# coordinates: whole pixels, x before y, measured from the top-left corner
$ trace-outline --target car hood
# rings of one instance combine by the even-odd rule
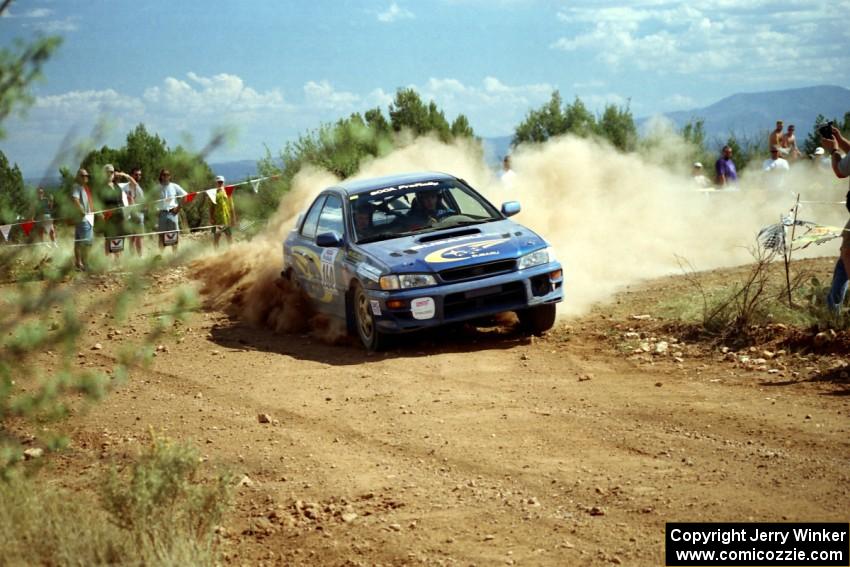
[[[369,257],[381,264],[382,272],[409,272],[424,273],[440,271],[444,269],[517,258],[547,245],[541,237],[529,229],[510,220],[494,222],[457,228],[358,245]]]

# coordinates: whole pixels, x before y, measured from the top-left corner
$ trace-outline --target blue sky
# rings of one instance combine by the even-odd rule
[[[355,112],[379,106],[385,111],[398,87],[413,87],[446,111],[449,120],[464,112],[479,136],[509,135],[530,109],[541,106],[557,88],[568,102],[578,95],[592,111],[600,111],[606,103],[629,104],[635,117],[705,106],[731,94],[824,84],[850,86],[850,27],[846,23],[850,0],[817,3],[809,1],[718,0],[700,5],[676,1],[615,2],[584,0],[322,0],[306,1],[90,0],[83,2],[48,0],[17,0],[0,18],[0,47],[10,47],[14,38],[28,39],[42,33],[63,35],[64,43],[45,69],[45,79],[34,88],[36,103],[23,118],[10,119],[0,149],[28,175],[41,175],[70,131],[88,134],[99,120],[106,119],[111,129],[96,145],[121,146],[128,131],[141,122],[175,146],[180,143],[200,149],[218,126],[235,132],[234,141],[209,156],[208,162],[260,158],[268,147],[274,154],[306,130]]]

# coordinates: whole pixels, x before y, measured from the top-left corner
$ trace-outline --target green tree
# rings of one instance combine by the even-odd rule
[[[549,102],[539,109],[529,111],[524,120],[516,127],[512,145],[516,146],[522,143],[541,143],[554,136],[560,135],[566,132],[566,119],[561,107],[562,101],[559,91],[555,90],[551,95]]]
[[[693,118],[683,126],[680,132],[683,139],[690,147],[687,158],[690,163],[699,162],[704,164],[707,172],[706,175],[709,175],[709,164],[713,163],[714,159],[713,155],[708,149],[706,142],[706,137],[703,118]]]
[[[393,130],[397,132],[407,129],[416,135],[422,135],[430,130],[432,123],[432,118],[429,112],[429,108],[423,103],[417,91],[411,88],[402,88],[397,91],[395,98],[389,109],[390,122]]]
[[[564,112],[563,133],[569,133],[584,138],[589,137],[598,132],[598,127],[595,118],[580,99],[576,97],[572,104],[566,106]]]
[[[165,140],[156,134],[149,134],[144,124],[140,124],[127,135],[121,162],[122,169],[129,170],[134,167],[141,167],[143,172],[143,186],[146,188],[155,182],[159,169],[165,161],[168,150]]]
[[[31,103],[33,99],[29,91],[31,84],[41,77],[43,66],[61,44],[62,40],[58,37],[52,36],[39,39],[30,43],[15,41],[15,51],[4,48],[0,50],[0,113],[0,139],[5,138],[5,131],[1,125],[16,109],[22,113]],[[9,3],[5,2],[0,8],[0,15]]]
[[[597,127],[600,135],[607,139],[615,147],[624,152],[630,152],[635,150],[638,138],[637,129],[632,115],[628,107],[618,107],[612,104],[608,104],[605,109]]]
[[[450,127],[443,111],[439,109],[434,101],[431,101],[428,106],[428,124],[425,132],[432,132],[436,133],[440,140],[444,142],[449,142],[452,137]]]
[[[31,218],[32,199],[27,195],[21,171],[17,164],[10,165],[5,154],[0,149],[0,224],[8,224],[16,222],[19,217]],[[19,236],[21,230],[18,228],[13,230],[10,236]]]
[[[633,119],[628,108],[620,108],[610,105],[606,108],[602,118],[606,123],[607,131],[602,129],[602,126],[577,96],[571,104],[563,106],[560,93],[556,90],[552,94],[549,101],[540,108],[531,110],[523,121],[516,128],[512,143],[515,146],[522,143],[542,143],[553,137],[568,134],[584,138],[600,135],[622,149],[633,150],[637,140],[637,134]]]
[[[451,135],[455,138],[474,138],[474,132],[465,115],[459,114],[451,124]]]

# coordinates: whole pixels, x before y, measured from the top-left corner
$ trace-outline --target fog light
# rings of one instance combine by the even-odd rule
[[[562,270],[561,269],[550,272],[549,275],[550,280],[558,280],[562,278]]]
[[[405,307],[405,301],[403,300],[393,299],[395,300],[387,300],[386,304],[388,309],[401,309]]]

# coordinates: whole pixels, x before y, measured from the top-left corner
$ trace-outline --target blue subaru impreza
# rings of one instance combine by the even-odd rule
[[[343,319],[368,350],[380,350],[390,335],[515,311],[524,332],[541,335],[555,324],[556,304],[563,299],[562,270],[547,242],[531,230],[507,218],[521,211],[518,201],[505,202],[499,211],[462,179],[442,173],[425,172],[346,182],[323,190],[306,211],[283,243],[284,277],[299,285],[319,312]]]

